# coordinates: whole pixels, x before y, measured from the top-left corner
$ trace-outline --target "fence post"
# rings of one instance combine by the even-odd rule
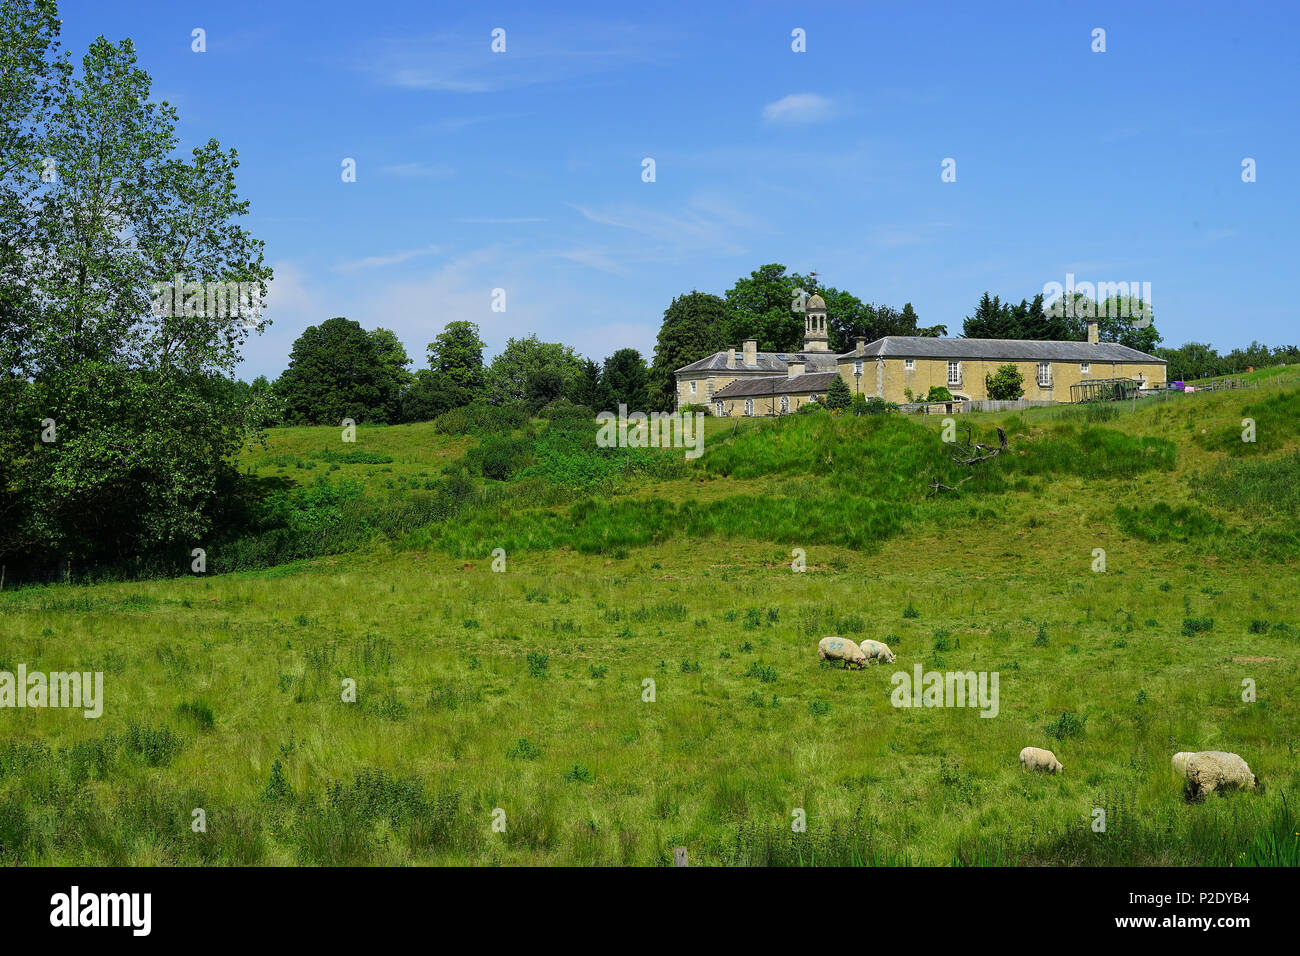
[[[683,846],[674,847],[674,867],[689,867],[687,847]]]

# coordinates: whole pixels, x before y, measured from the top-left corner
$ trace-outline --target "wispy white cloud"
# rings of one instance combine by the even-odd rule
[[[545,218],[529,217],[518,217],[516,218],[462,218],[457,220],[457,222],[475,224],[511,224],[548,222],[549,220]]]
[[[452,33],[390,39],[367,50],[358,67],[375,76],[383,84],[411,90],[473,94],[573,80],[629,66],[667,61],[672,45],[643,26],[604,24],[585,21],[580,25],[558,24],[551,20],[548,35],[523,30],[506,32],[506,53],[493,53],[489,33]]]
[[[428,164],[417,162],[398,163],[379,167],[380,174],[411,178],[418,178],[436,180],[445,180],[455,175],[455,168],[445,164]]]
[[[348,273],[399,264],[420,257],[439,254],[442,250],[438,246],[431,246],[401,251],[391,254],[374,256],[343,262],[335,266],[336,271],[342,273]]]
[[[809,124],[827,121],[837,115],[836,104],[829,98],[813,93],[789,94],[765,106],[762,112],[764,121],[771,124]]]
[[[745,251],[741,236],[766,231],[763,221],[746,213],[715,194],[698,194],[690,199],[684,207],[671,210],[643,205],[623,204],[602,208],[569,204],[591,223],[627,231],[641,237],[636,246],[622,251],[641,260],[670,260],[703,253],[719,255],[739,255]]]

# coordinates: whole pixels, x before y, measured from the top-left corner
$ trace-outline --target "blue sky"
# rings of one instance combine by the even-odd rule
[[[696,289],[719,294],[758,265],[778,261],[873,302],[913,303],[923,324],[946,323],[954,335],[985,290],[1019,301],[1073,272],[1078,280],[1150,282],[1157,325],[1169,346],[1197,339],[1227,349],[1258,339],[1273,344],[1300,341],[1297,305],[1286,277],[1296,273],[1300,177],[1298,9],[1294,3],[1093,2],[824,4],[500,4],[63,0],[63,44],[80,56],[93,36],[131,37],[160,97],[178,106],[184,147],[213,138],[240,151],[239,186],[276,273],[266,314],[273,326],[249,342],[241,375],[279,374],[300,331],[336,314],[396,330],[419,368],[428,342],[453,318],[476,321],[493,354],[511,337],[535,332],[598,359],[625,345],[651,356],[662,313],[674,295]],[[492,29],[506,30],[506,53],[490,51]],[[192,29],[206,30],[206,53],[191,52]],[[341,181],[343,158],[356,159],[357,182]],[[1241,182],[1245,157],[1257,161],[1257,182]],[[491,311],[493,288],[506,289],[506,312]],[[791,51],[793,29],[806,30],[806,53]],[[1106,53],[1091,51],[1094,28],[1106,30]],[[644,157],[656,160],[656,182],[641,181]],[[956,182],[940,181],[945,158],[956,161]]]

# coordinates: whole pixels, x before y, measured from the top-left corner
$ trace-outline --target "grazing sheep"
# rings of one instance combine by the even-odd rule
[[[1181,778],[1185,778],[1186,774],[1186,766],[1189,759],[1196,754],[1193,752],[1178,752],[1173,757],[1171,761],[1172,766],[1176,774]]]
[[[896,656],[886,644],[872,639],[868,639],[861,642],[860,646],[869,661],[875,661],[890,664],[895,663]]]
[[[1023,770],[1038,770],[1056,774],[1063,773],[1063,766],[1057,759],[1054,753],[1048,750],[1034,747],[1024,747],[1018,756]]]
[[[1215,751],[1206,751],[1187,754],[1177,754],[1174,759],[1175,768],[1179,767],[1180,757],[1186,783],[1185,792],[1187,799],[1194,801],[1202,799],[1211,792],[1223,793],[1230,789],[1263,790],[1262,786],[1243,758],[1234,753]]]
[[[866,663],[867,658],[860,647],[852,641],[832,636],[821,639],[818,645],[818,656],[820,660],[843,661],[846,668],[851,666],[861,669]]]

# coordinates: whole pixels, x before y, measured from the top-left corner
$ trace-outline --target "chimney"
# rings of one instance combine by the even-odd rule
[[[748,365],[753,365],[757,364],[757,358],[756,339],[751,338],[744,340],[743,345],[744,362]]]
[[[1094,320],[1089,322],[1087,326],[1087,341],[1091,344],[1099,344],[1099,339],[1098,322]]]
[[[865,354],[866,336],[857,336],[855,339],[855,353],[857,356],[861,356]]]
[[[788,378],[792,379],[805,373],[805,362],[790,362],[788,365]]]
[[[727,352],[726,367],[733,370],[736,366],[736,350],[732,347],[728,347],[726,351]]]

